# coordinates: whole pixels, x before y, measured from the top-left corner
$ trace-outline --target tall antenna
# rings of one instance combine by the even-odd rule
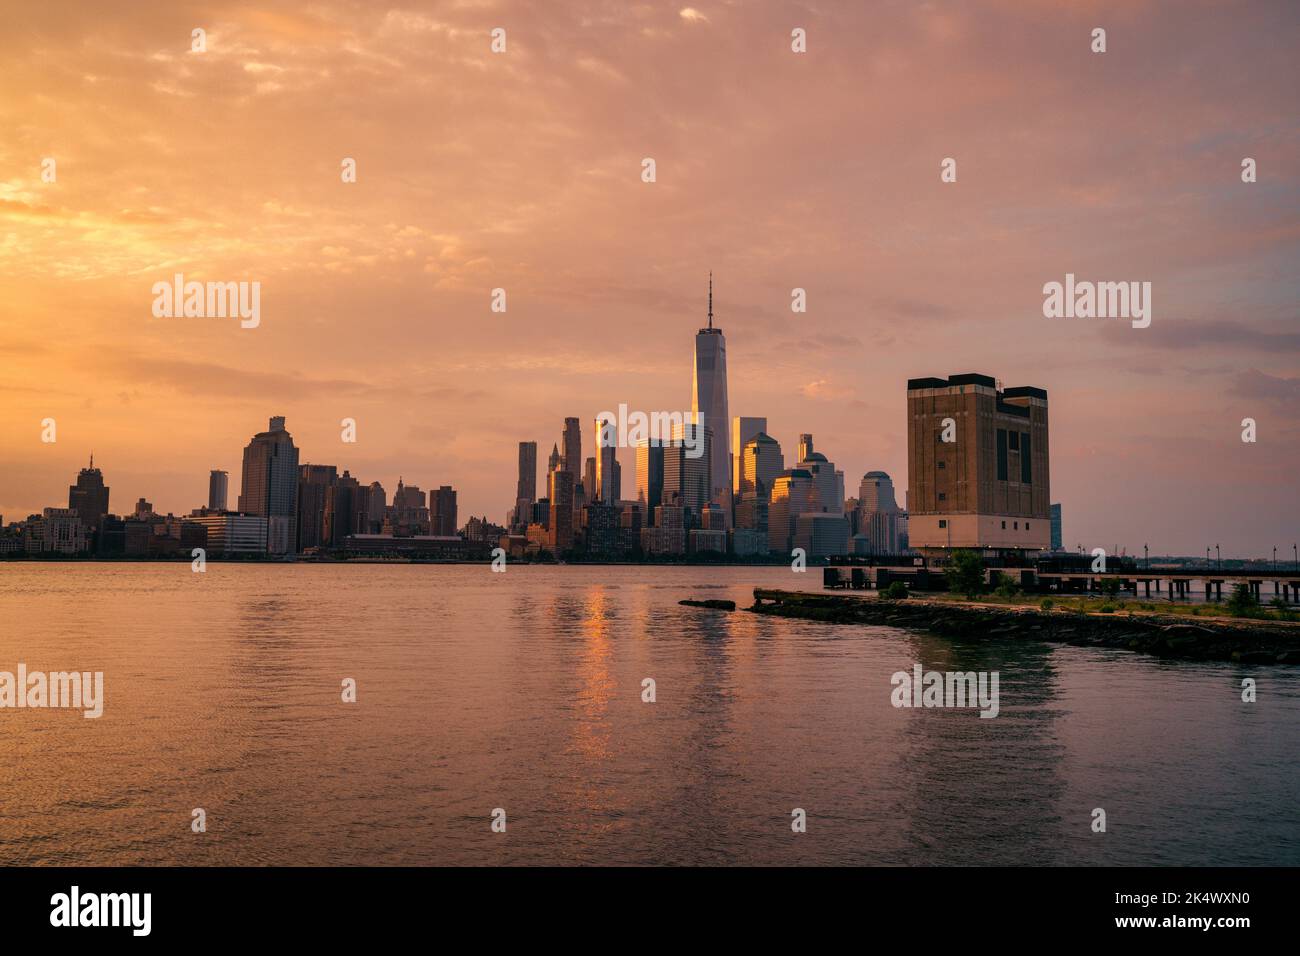
[[[712,301],[712,273],[710,269],[709,276],[708,311],[708,327],[712,329],[713,314]]]

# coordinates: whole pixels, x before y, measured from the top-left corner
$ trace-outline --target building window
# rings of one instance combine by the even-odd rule
[[[941,492],[938,494],[938,498],[941,502],[946,500],[946,493]]]
[[[942,460],[937,462],[937,468],[943,471],[946,467],[946,462]]]
[[[947,521],[944,519],[940,519],[939,524],[939,528],[947,528]]]
[[[1031,469],[1030,436],[1028,433],[1023,433],[1021,437],[1021,456],[1020,460],[1021,472],[1021,482],[1025,484],[1030,484],[1032,476]]]
[[[1028,531],[1030,527],[1029,522],[1026,522],[1026,526],[1025,530]]]
[[[1019,530],[1018,527],[1018,520],[1017,522],[1013,522],[1013,530]]]
[[[1006,523],[1004,519],[1001,523],[1001,529],[1004,530],[1006,529]]]
[[[997,480],[1004,481],[1008,480],[1007,433],[1006,429],[997,429],[996,435],[997,451]]]
[[[1019,441],[1020,433],[1015,431],[1008,432],[1008,445],[1009,449],[1019,451],[1020,447]]]

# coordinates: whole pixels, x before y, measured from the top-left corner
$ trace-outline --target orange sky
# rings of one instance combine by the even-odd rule
[[[7,523],[65,498],[92,447],[121,513],[140,496],[179,514],[205,502],[208,469],[229,469],[234,501],[243,444],[282,413],[305,461],[339,464],[364,481],[458,487],[461,512],[501,520],[514,495],[517,441],[537,439],[542,462],[569,414],[584,420],[584,454],[600,409],[689,409],[692,335],[703,321],[707,270],[715,271],[715,315],[728,336],[731,414],[764,416],[789,457],[802,430],[845,472],[850,495],[864,471],[883,467],[906,487],[905,379],[974,370],[1050,392],[1052,499],[1064,502],[1066,544],[1197,553],[1217,541],[1226,555],[1265,554],[1300,537],[1300,353],[1297,184],[1300,17],[1293,4],[1141,3],[695,3],[578,3],[34,4],[4,14],[0,59],[0,512]],[[1043,318],[1042,285],[1065,277],[1153,282],[1153,325]],[[152,284],[179,271],[189,279],[262,282],[261,322],[152,317]],[[358,419],[358,444],[340,442],[341,418]],[[807,289],[808,314],[790,312],[791,288]],[[1106,54],[1089,51],[1092,27],[1108,29]],[[1258,160],[1259,182],[1240,182],[1243,156]],[[342,158],[358,160],[358,183],[340,183]],[[954,156],[959,181],[940,183],[939,162]],[[508,312],[489,311],[492,288],[507,289]],[[807,30],[808,53],[790,52],[792,28]],[[1245,416],[1258,420],[1258,443],[1239,440]],[[189,53],[193,28],[207,30],[207,53]],[[490,52],[490,30],[507,30],[507,53]],[[57,419],[57,443],[39,441],[44,417]],[[641,182],[641,158],[656,159],[657,183]],[[633,495],[634,462],[624,455],[624,495]],[[41,182],[42,158],[56,159],[57,181]]]

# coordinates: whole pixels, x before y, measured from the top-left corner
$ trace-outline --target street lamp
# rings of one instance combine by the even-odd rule
[[[1149,570],[1149,552],[1148,545],[1144,543],[1144,560],[1147,570]]]
[[[1221,569],[1221,560],[1219,546],[1216,542],[1215,548],[1216,560],[1216,565],[1220,571]]]
[[[1273,570],[1276,571],[1277,569],[1277,559],[1276,557],[1277,553],[1277,549],[1275,545],[1273,548]]]
[[[1210,548],[1211,547],[1207,546],[1206,551],[1206,564],[1207,568],[1209,567],[1210,557]]]

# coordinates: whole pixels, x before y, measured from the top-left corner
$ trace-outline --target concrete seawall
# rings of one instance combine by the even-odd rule
[[[1300,664],[1300,623],[1214,618],[1195,619],[1161,614],[1085,614],[1078,611],[931,601],[920,599],[891,600],[841,595],[827,595],[756,588],[750,612],[838,624],[875,624],[927,631],[943,636],[969,640],[988,638],[1015,638],[1072,645],[1122,648],[1163,657],[1188,660],[1214,660],[1264,664]]]

